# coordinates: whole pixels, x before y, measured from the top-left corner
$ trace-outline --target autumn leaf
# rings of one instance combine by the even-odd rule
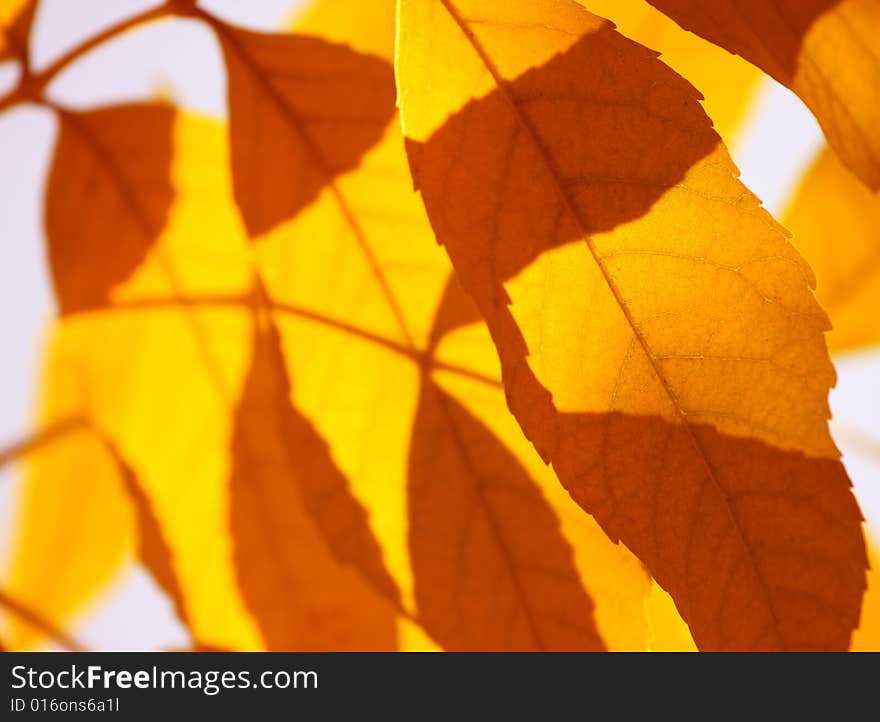
[[[519,461],[461,404],[427,375],[421,380],[409,460],[409,537],[415,581],[415,595],[421,621],[447,649],[494,649],[503,638],[511,649],[604,649],[604,645],[593,622],[593,602],[585,592],[574,565],[572,551],[559,532],[559,521]],[[464,295],[456,283],[451,283],[441,303],[438,318],[448,331],[446,308],[466,305],[455,297]]]
[[[393,108],[393,69],[378,59],[353,52],[344,46],[305,36],[273,35],[245,31],[208,17],[222,44],[228,72],[229,122],[235,196],[250,236],[260,235],[296,214],[314,200],[330,178],[356,167],[363,152],[380,140]]]
[[[854,633],[851,647],[851,651],[876,651],[880,645],[880,557],[878,557],[876,539],[869,544],[869,556],[870,568],[868,574],[867,589],[864,600],[859,628]]]
[[[100,440],[81,423],[77,413],[77,388],[63,359],[50,357],[43,387],[45,396],[39,418],[46,431],[21,456],[22,486],[9,562],[4,580],[4,589],[23,605],[56,627],[64,627],[69,619],[79,614],[92,599],[94,589],[107,585],[129,555],[133,544],[128,503],[116,467]],[[42,641],[46,633],[45,625],[35,626],[19,615],[9,615],[5,621],[6,641],[12,649],[28,649]],[[87,490],[83,488],[83,469],[88,469]]]
[[[397,64],[398,96],[413,174],[437,236],[488,324],[501,358],[509,405],[524,431],[579,504],[594,515],[611,538],[625,542],[671,594],[701,649],[845,649],[859,618],[866,562],[859,512],[827,427],[827,392],[835,377],[822,337],[829,321],[811,296],[812,274],[773,220],[736,177],[736,170],[699,104],[697,91],[645,50],[571,2],[480,2],[476,0],[400,0]]]
[[[84,651],[81,645],[52,623],[35,612],[29,607],[23,604],[17,599],[11,596],[4,590],[0,589],[0,606],[6,613],[10,614],[17,624],[22,624],[47,637],[65,649],[71,651]],[[0,652],[12,651],[4,645],[0,645]]]
[[[173,194],[170,175],[173,111],[169,106],[141,104],[109,107],[87,112],[62,111],[58,113],[59,134],[47,188],[45,223],[53,281],[60,312],[65,313],[106,305],[116,287],[128,280],[141,263],[165,225]]]
[[[311,425],[290,403],[291,392],[277,329],[264,311],[256,310],[253,357],[237,412],[232,446],[231,501],[231,531],[235,545],[235,565],[245,599],[259,624],[269,649],[387,650],[396,648],[395,613],[400,603],[398,590],[386,570],[362,507],[350,496],[347,481],[334,463],[326,445]],[[382,597],[371,590],[370,583],[382,592]],[[366,579],[356,573],[362,569]]]
[[[140,264],[113,293],[114,302],[134,305],[126,313],[106,314],[107,304],[64,314],[54,330],[45,390],[46,426],[72,415],[85,418],[103,431],[136,476],[172,554],[193,637],[211,646],[255,648],[259,643],[257,633],[244,610],[230,564],[231,553],[226,516],[228,469],[225,452],[232,429],[231,412],[237,392],[233,383],[246,369],[249,337],[246,315],[186,308],[174,300],[187,290],[247,294],[251,279],[246,241],[226,188],[225,151],[220,155],[218,179],[203,175],[202,158],[223,146],[225,128],[185,115],[174,115],[168,137],[144,135],[140,152],[156,157],[168,149],[164,161],[174,194],[167,221]],[[82,453],[96,449],[100,464],[87,456],[59,460],[57,467],[42,466],[65,446],[58,443],[27,459],[35,468],[26,478],[27,497],[35,497],[21,512],[10,585],[51,619],[67,620],[100,592],[134,550],[138,531],[119,492],[118,471],[111,464],[106,486],[97,472],[108,464],[104,446],[92,439]],[[67,564],[71,576],[47,576],[38,550],[78,549],[82,552]],[[129,207],[111,206],[94,233],[112,247],[116,225]],[[69,476],[84,468],[90,469],[88,494],[77,488]],[[173,300],[163,309],[137,305],[136,300],[158,296]],[[68,168],[72,187],[94,162]],[[152,165],[128,166],[138,188],[148,185],[135,175]],[[69,494],[76,494],[77,515],[69,515]],[[106,202],[119,196],[108,191],[101,196]],[[145,146],[152,137],[158,145]]]
[[[832,353],[880,343],[880,322],[872,311],[880,304],[880,198],[869,192],[829,149],[825,149],[807,170],[794,196],[783,215],[783,223],[794,233],[793,242],[810,263],[818,278],[817,297],[833,320],[833,329],[827,336]],[[845,253],[841,249],[841,242],[845,242]]]
[[[358,170],[338,177],[313,206],[260,241],[258,253],[271,299],[286,312],[278,319],[297,409],[310,418],[365,505],[405,601],[414,598],[413,616],[447,649],[552,648],[596,645],[595,632],[561,641],[546,611],[554,601],[574,600],[574,609],[591,611],[571,555],[556,522],[529,518],[505,501],[505,494],[524,495],[529,509],[539,510],[546,505],[515,459],[482,424],[434,386],[438,374],[465,380],[480,372],[449,362],[434,369],[433,350],[463,323],[477,321],[472,308],[452,310],[453,321],[446,320],[447,296],[448,263],[432,242],[431,231],[409,183],[399,127],[391,123],[382,142],[364,157]],[[491,503],[481,502],[481,475],[470,470],[447,492],[436,468],[453,452],[449,463],[467,463],[477,445],[485,457],[501,465]],[[521,564],[528,539],[538,553],[550,549],[544,579]],[[541,614],[542,637],[522,626],[530,614]],[[553,574],[575,582],[560,594],[551,583]],[[471,518],[475,534],[490,533],[482,545],[467,535],[466,519]],[[471,381],[500,396],[496,380]],[[454,553],[459,564],[443,563],[440,577],[440,559]],[[320,248],[310,240],[318,234],[330,241]],[[613,563],[611,548],[595,558]],[[579,628],[590,629],[589,617],[575,621]],[[363,36],[354,36],[353,47],[365,47]],[[498,617],[487,625],[487,613],[494,608]],[[441,321],[435,325],[434,310],[439,302]],[[437,408],[439,398],[456,414]],[[467,354],[470,362],[481,355],[473,349]],[[545,531],[531,535],[539,522]],[[343,14],[346,3],[333,3]],[[480,578],[495,582],[479,585]]]
[[[390,88],[380,94],[389,104],[383,138],[352,170],[330,176],[315,202],[256,240],[256,270],[244,230],[230,215],[233,195],[222,125],[182,115],[174,118],[172,177],[175,195],[165,228],[137,270],[106,305],[62,319],[63,355],[76,372],[86,414],[109,433],[139,479],[173,556],[193,633],[205,645],[258,649],[257,633],[270,648],[387,648],[395,645],[388,615],[396,610],[398,644],[430,647],[423,631],[450,648],[644,648],[643,607],[649,584],[643,569],[626,549],[613,545],[557,484],[506,413],[494,349],[472,306],[450,288],[448,260],[438,247],[410,179]],[[465,441],[448,463],[463,463],[479,453],[476,467],[447,494],[435,469],[457,437]],[[428,563],[448,537],[447,528],[465,530],[455,540],[462,566],[447,567],[441,580]],[[407,522],[408,511],[439,492],[447,499],[423,530]],[[254,318],[252,271],[265,280],[265,296]],[[475,544],[463,523],[470,515],[489,544]],[[370,37],[352,37],[356,49],[370,45]],[[170,268],[178,281],[172,287],[164,273]],[[498,465],[499,479],[486,478]]]
[[[148,498],[134,472],[109,440],[82,417],[71,413],[47,424],[45,432],[18,453],[25,455],[33,515],[37,527],[25,526],[23,532],[38,532],[33,538],[23,537],[32,544],[26,561],[32,561],[44,552],[58,559],[58,549],[70,547],[70,540],[64,538],[64,532],[73,532],[77,543],[65,566],[68,575],[34,575],[26,564],[14,578],[25,593],[29,610],[43,609],[50,620],[76,611],[86,598],[76,594],[100,583],[116,571],[120,562],[129,552],[149,570],[157,583],[168,595],[180,620],[186,625],[187,615],[171,554]],[[35,625],[26,616],[10,628],[16,645],[26,646],[33,636],[50,631],[53,639],[66,640],[65,635],[49,630],[45,624]],[[54,368],[49,371],[55,394],[53,406],[60,400],[70,404],[75,384],[67,386],[72,379],[68,369]],[[69,470],[77,473],[80,468],[89,468],[98,494],[96,505],[72,502],[83,493],[79,481]],[[41,529],[38,518],[44,512],[50,526],[57,514],[66,520],[59,528]],[[80,517],[72,526],[69,520],[71,507],[77,507]],[[46,408],[46,414],[60,413],[64,407]],[[106,522],[100,523],[101,514],[114,515]],[[39,597],[32,597],[34,591],[43,591]]]
[[[788,0],[770,3],[759,0],[714,0],[710,4],[688,0],[647,0],[682,26],[743,57],[798,94],[816,116],[830,145],[853,172],[873,191],[880,189],[880,135],[876,130],[880,122],[880,85],[872,81],[880,72],[880,48],[876,41],[876,28],[880,27],[880,5],[873,0]]]
[[[758,68],[679,27],[649,4],[577,0],[399,0],[316,0],[296,15],[292,34],[251,32],[219,19],[190,0],[175,0],[119,21],[22,79],[0,106],[34,101],[59,120],[45,203],[47,251],[60,313],[49,336],[35,434],[0,452],[0,466],[19,461],[24,472],[9,569],[0,586],[4,648],[81,647],[73,626],[132,565],[147,569],[190,636],[192,650],[582,650],[675,649],[862,649],[876,647],[876,575],[869,577],[859,511],[827,427],[827,393],[835,378],[824,340],[830,322],[812,295],[813,275],[779,226],[742,184],[704,106],[725,139],[736,138],[760,76]],[[226,122],[153,102],[72,111],[42,97],[45,88],[67,65],[134,27],[171,15],[214,32],[228,73]],[[15,57],[27,61],[31,5],[17,2],[2,22],[17,23]],[[871,217],[861,186],[846,221]],[[619,22],[620,34],[581,5]],[[810,232],[827,239],[822,223],[808,220]]]

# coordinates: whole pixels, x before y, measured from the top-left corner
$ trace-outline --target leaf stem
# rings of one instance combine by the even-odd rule
[[[142,24],[170,16],[186,14],[179,1],[170,0],[162,5],[129,17],[93,36],[56,59],[53,63],[38,73],[23,72],[15,89],[8,95],[0,99],[0,113],[17,103],[40,100],[46,86],[59,74],[72,63],[98,46]]]
[[[7,593],[4,589],[0,589],[0,607],[4,608],[50,638],[68,651],[85,651],[84,647],[58,627],[30,608]]]

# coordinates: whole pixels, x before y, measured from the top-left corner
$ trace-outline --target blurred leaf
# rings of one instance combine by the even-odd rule
[[[155,515],[149,498],[143,490],[135,473],[109,441],[101,436],[102,443],[116,465],[123,487],[127,493],[134,512],[137,557],[150,572],[158,585],[169,597],[174,607],[177,617],[185,626],[189,626],[186,605],[174,565],[173,554],[165,540],[158,520]]]
[[[232,442],[231,527],[235,548],[235,566],[245,600],[258,622],[269,650],[386,650],[395,648],[395,603],[399,606],[399,593],[385,569],[363,509],[349,493],[347,481],[335,465],[323,440],[290,403],[291,391],[277,330],[264,312],[256,311],[253,356],[241,400],[235,413],[235,430]],[[370,582],[393,604],[389,604],[369,586]]]
[[[344,46],[309,37],[253,33],[213,21],[224,51],[229,79],[229,115],[235,197],[250,235],[255,237],[277,226],[311,203],[330,179],[357,166],[362,154],[379,140],[393,112],[393,72],[387,63],[354,52]]]
[[[61,314],[106,305],[119,285],[128,280],[144,259],[165,225],[173,197],[170,174],[174,112],[169,106],[144,104],[115,106],[87,112],[59,111],[59,135],[47,188],[45,219],[50,265]]]

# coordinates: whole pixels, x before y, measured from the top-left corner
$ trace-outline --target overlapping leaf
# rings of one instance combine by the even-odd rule
[[[736,178],[736,170],[701,108],[694,89],[644,49],[616,34],[609,25],[568,1],[540,3],[468,0],[401,0],[399,14],[398,92],[413,173],[437,235],[486,320],[501,357],[509,406],[528,436],[578,502],[595,516],[611,538],[624,540],[672,595],[701,649],[846,648],[858,622],[866,564],[860,514],[827,428],[827,393],[834,377],[822,334],[829,322],[811,295],[812,275],[773,220]]]
[[[390,65],[384,60],[384,88],[370,94],[380,113],[353,114],[371,128],[378,118],[387,118],[381,140],[354,169],[337,166],[335,135],[303,134],[310,106],[290,102],[283,113],[270,103],[268,113],[287,118],[288,144],[307,146],[313,202],[286,206],[290,218],[271,213],[253,250],[233,212],[234,194],[247,224],[248,206],[233,189],[240,166],[226,154],[223,126],[187,116],[174,117],[170,176],[175,196],[160,234],[101,305],[85,304],[60,324],[56,352],[75,373],[83,413],[104,429],[139,480],[170,553],[191,629],[202,644],[236,648],[316,648],[430,647],[421,629],[448,648],[643,648],[647,632],[642,613],[649,580],[629,552],[610,543],[552,479],[505,411],[493,348],[474,311],[449,284],[449,263],[436,244],[412,185],[394,112]],[[352,52],[311,38],[298,40],[315,60]],[[312,67],[296,56],[299,86],[309,97]],[[366,26],[348,40],[356,48],[377,47]],[[421,525],[407,521],[434,497],[442,500]],[[265,285],[255,312],[252,276],[256,269]],[[448,490],[438,468],[464,469]],[[59,534],[69,527],[62,515],[48,515]],[[74,591],[82,598],[95,592],[95,578]],[[290,187],[297,187],[298,170],[284,167]],[[351,88],[342,83],[329,86],[344,97]],[[82,502],[97,509],[103,502],[88,497]],[[266,89],[257,71],[250,80]]]
[[[880,189],[880,85],[880,49],[876,31],[880,24],[880,5],[874,0],[784,0],[777,2],[758,0],[714,0],[708,3],[689,0],[647,0],[682,26],[745,58],[797,93],[813,112],[823,129],[830,145],[853,172],[874,191]]]
[[[235,195],[249,233],[254,237],[289,219],[315,199],[328,180],[355,167],[364,151],[380,140],[393,111],[392,69],[379,59],[349,51],[345,46],[306,36],[272,35],[249,32],[212,20],[224,51],[228,75],[230,141]]]

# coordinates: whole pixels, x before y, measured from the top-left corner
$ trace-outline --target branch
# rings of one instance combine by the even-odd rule
[[[84,647],[60,629],[39,614],[9,595],[4,590],[0,588],[0,606],[6,609],[69,651],[85,651]]]
[[[78,428],[84,427],[85,418],[78,414],[63,418],[53,423],[29,437],[0,450],[0,469],[20,457],[26,454],[43,447],[60,437]]]
[[[67,52],[39,73],[23,73],[15,90],[0,100],[0,112],[20,102],[40,100],[45,88],[59,74],[72,63],[98,46],[140,25],[170,16],[185,14],[180,2],[170,0],[165,4],[127,18],[97,34]]]

